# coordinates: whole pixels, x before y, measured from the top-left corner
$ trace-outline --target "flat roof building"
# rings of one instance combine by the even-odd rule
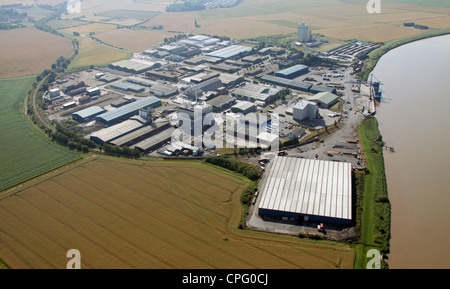
[[[267,178],[261,190],[261,198],[258,207],[258,211],[260,216],[293,218],[297,220],[328,223],[349,226],[352,220],[352,168],[350,163],[337,162],[287,157],[275,157],[271,162],[266,172]]]
[[[318,110],[317,107],[316,103],[309,101],[304,100],[300,100],[294,107],[293,110],[293,118],[296,120],[314,119],[317,115]]]

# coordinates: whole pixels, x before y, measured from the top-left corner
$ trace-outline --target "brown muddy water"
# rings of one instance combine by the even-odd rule
[[[386,145],[395,148],[396,152],[384,151],[389,197],[392,204],[391,241],[391,251],[388,261],[390,268],[450,268],[450,35],[413,42],[392,50],[382,57],[373,72],[374,76],[384,83],[381,87],[384,93],[381,103],[377,110],[376,116],[380,124],[380,130]]]

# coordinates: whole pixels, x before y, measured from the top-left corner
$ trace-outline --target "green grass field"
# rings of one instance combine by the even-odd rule
[[[34,77],[27,78],[7,79],[0,80],[0,161],[0,191],[14,185],[22,182],[79,158],[80,154],[65,149],[47,139],[45,135],[32,125],[23,112],[23,106],[24,100],[34,81]]]

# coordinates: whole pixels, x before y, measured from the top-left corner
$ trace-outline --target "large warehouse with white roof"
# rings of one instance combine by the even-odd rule
[[[317,160],[288,157],[276,157],[271,163],[264,183],[261,192],[261,199],[258,206],[258,211],[260,216],[293,218],[299,220],[328,223],[349,226],[352,221],[352,168],[350,163]]]

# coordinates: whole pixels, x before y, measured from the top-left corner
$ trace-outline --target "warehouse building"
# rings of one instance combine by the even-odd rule
[[[337,92],[336,88],[322,85],[315,85],[315,84],[311,86],[310,91],[312,93],[328,92],[331,93],[335,94]]]
[[[251,47],[250,47],[238,45],[234,45],[206,54],[206,56],[208,56],[223,59],[229,59],[238,56],[243,55],[253,50],[252,49]]]
[[[114,140],[133,132],[149,124],[147,120],[139,116],[135,116],[131,118],[120,123],[100,130],[95,132],[90,135],[90,139],[99,144],[106,144],[110,143]]]
[[[224,110],[229,108],[234,105],[236,101],[235,100],[234,98],[228,95],[220,95],[206,102],[213,107],[213,111],[216,112],[220,112]]]
[[[277,85],[290,88],[293,89],[306,92],[309,92],[312,85],[311,83],[300,81],[291,80],[284,78],[271,75],[265,75],[260,79],[263,81]]]
[[[294,106],[293,111],[293,118],[296,120],[314,119],[317,116],[318,110],[316,103],[309,101],[303,100],[301,100]]]
[[[318,222],[350,226],[352,221],[352,168],[350,163],[337,162],[307,159],[287,157],[276,157],[271,161],[267,173],[267,178],[261,190],[261,198],[258,207],[259,216],[274,217],[301,221]]]
[[[72,113],[72,118],[80,122],[84,122],[84,121],[92,119],[96,116],[101,114],[105,112],[105,109],[102,108],[98,106],[92,106],[85,109],[83,109],[74,113]]]
[[[315,102],[321,108],[329,108],[336,104],[339,100],[339,96],[329,92],[320,92],[322,93],[318,93],[309,99],[309,101]]]
[[[287,68],[283,70],[279,71],[275,74],[276,77],[280,77],[289,79],[293,79],[300,76],[305,74],[309,72],[309,70],[308,66],[302,65],[294,65],[294,66]]]
[[[169,97],[178,93],[178,88],[173,86],[161,84],[156,84],[149,88],[149,92],[158,97]]]
[[[236,97],[240,99],[255,102],[257,101],[265,103],[266,105],[279,99],[281,95],[281,90],[267,85],[255,84],[250,83],[245,86],[238,88],[232,91],[232,96]]]
[[[146,97],[130,103],[102,114],[98,115],[95,119],[104,123],[109,124],[107,125],[113,124],[137,114],[141,108],[142,109],[151,107],[153,108],[161,106],[161,100],[155,97]]]
[[[127,60],[123,60],[108,65],[109,67],[110,68],[126,72],[135,74],[139,74],[149,70],[160,66],[160,64],[158,63],[151,63],[149,64],[135,61]]]
[[[156,134],[131,146],[130,148],[136,148],[145,153],[150,152],[148,151],[154,150],[160,147],[165,143],[170,140],[171,140],[173,134],[176,128],[170,127],[161,131],[160,131]]]
[[[203,94],[203,92],[213,91],[217,91],[220,87],[223,87],[223,84],[219,78],[213,78],[208,80],[207,80],[193,86],[185,90],[184,93],[188,98],[195,100],[196,98],[200,98]]]
[[[231,107],[231,111],[235,113],[241,113],[244,115],[245,115],[252,112],[256,112],[256,105],[253,103],[245,101],[242,101],[238,103]]]
[[[131,146],[135,144],[153,136],[171,127],[170,123],[165,121],[166,122],[154,123],[150,124],[116,139],[110,143],[117,146]]]
[[[145,88],[131,83],[129,82],[116,82],[112,84],[111,83],[111,88],[120,90],[124,91],[128,91],[136,93],[140,93],[144,91],[145,89]]]

